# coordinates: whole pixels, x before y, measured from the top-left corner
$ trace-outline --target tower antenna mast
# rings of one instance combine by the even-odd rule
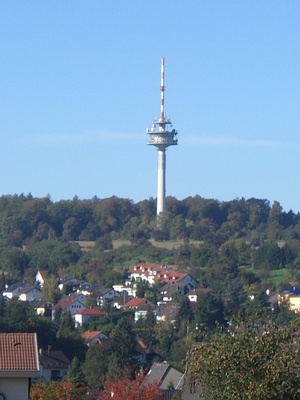
[[[170,120],[165,118],[164,101],[164,97],[165,87],[164,83],[165,73],[165,61],[163,57],[161,60],[161,81],[160,90],[161,96],[160,113],[160,117],[158,121],[154,120],[151,128],[147,128],[146,132],[149,136],[149,140],[147,144],[155,146],[158,150],[158,171],[157,194],[157,216],[161,213],[166,211],[166,148],[170,146],[178,144],[177,136],[178,132],[174,129],[170,130],[169,131],[168,126],[172,127],[172,124]]]

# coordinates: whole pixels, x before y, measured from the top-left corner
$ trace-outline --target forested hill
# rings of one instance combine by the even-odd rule
[[[198,196],[190,197],[180,201],[172,197],[167,198],[167,212],[161,215],[158,224],[156,213],[156,200],[151,198],[135,204],[132,200],[115,197],[100,199],[81,200],[76,197],[71,200],[62,200],[54,203],[48,198],[34,198],[30,195],[5,195],[0,198],[0,262],[3,271],[16,278],[26,275],[33,275],[40,268],[51,270],[72,268],[72,273],[84,275],[95,281],[103,280],[107,284],[111,283],[112,275],[108,279],[106,266],[114,267],[121,275],[114,273],[114,278],[122,279],[122,267],[129,266],[132,260],[170,263],[177,264],[181,269],[191,272],[198,280],[200,285],[218,285],[229,274],[236,274],[239,267],[247,265],[258,269],[263,273],[268,274],[270,270],[286,268],[295,271],[300,267],[300,233],[299,214],[283,211],[280,203],[275,201],[272,205],[265,199],[239,199],[223,202]],[[152,245],[153,241],[170,241],[182,240],[185,244],[176,250],[160,251]],[[122,249],[106,252],[102,250],[112,249],[112,242],[116,239],[129,240],[132,244],[126,251]],[[96,245],[91,254],[84,254],[74,241],[95,241]],[[249,272],[243,274],[246,282],[257,279]]]
[[[199,196],[189,197],[181,201],[173,197],[167,197],[167,212],[160,218],[159,229],[157,229],[156,206],[156,200],[151,198],[135,204],[132,200],[114,197],[103,199],[80,200],[76,197],[71,200],[62,200],[54,203],[48,198],[33,198],[30,194],[26,196],[22,195],[7,195],[0,197],[0,238],[3,243],[18,245],[33,240],[38,241],[50,238],[61,238],[67,240],[96,240],[107,233],[116,238],[121,238],[131,240],[137,240],[142,238],[160,240],[190,239],[207,241],[220,244],[231,238],[245,237],[251,241],[266,239],[284,239],[299,238],[300,231],[299,222],[299,214],[295,214],[291,211],[284,212],[279,202],[274,202],[272,206],[267,199],[236,199],[224,202],[212,199],[205,199]]]

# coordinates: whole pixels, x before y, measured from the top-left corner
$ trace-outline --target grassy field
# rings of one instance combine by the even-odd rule
[[[270,280],[271,278],[272,282],[276,284],[283,281],[286,276],[287,274],[288,276],[289,270],[287,269],[279,269],[281,270],[277,270],[271,271],[270,276]]]
[[[153,240],[150,240],[151,244],[156,247],[160,248],[164,248],[169,250],[176,249],[183,245],[185,241],[169,241],[157,242]],[[76,241],[84,251],[89,251],[93,249],[95,241]],[[126,240],[113,240],[113,249],[117,249],[123,246],[130,245],[130,241]],[[194,244],[195,246],[199,246],[202,242],[198,241],[190,241],[189,244]]]
[[[287,269],[281,269],[279,270],[274,270],[270,272],[270,276],[269,280],[275,284],[282,282],[287,275],[289,274],[289,270]],[[246,270],[253,273],[258,276],[261,271],[251,267],[247,266],[243,267],[240,268],[248,269]]]

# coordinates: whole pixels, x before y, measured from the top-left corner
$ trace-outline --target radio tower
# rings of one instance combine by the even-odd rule
[[[176,138],[178,132],[174,128],[170,131],[168,130],[168,126],[172,127],[172,122],[171,124],[170,118],[166,119],[164,109],[164,93],[165,89],[164,82],[164,57],[161,60],[161,84],[160,88],[161,96],[160,117],[158,121],[155,118],[151,129],[149,128],[146,130],[150,137],[147,144],[157,147],[158,151],[158,175],[157,198],[157,216],[161,213],[166,211],[166,148],[173,145],[177,145],[178,141]]]

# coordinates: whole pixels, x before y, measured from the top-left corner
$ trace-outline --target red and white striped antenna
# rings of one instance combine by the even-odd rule
[[[161,85],[160,89],[161,93],[161,106],[160,121],[163,122],[164,122],[165,118],[164,111],[164,93],[165,89],[164,82],[164,59],[162,56],[161,61]]]

